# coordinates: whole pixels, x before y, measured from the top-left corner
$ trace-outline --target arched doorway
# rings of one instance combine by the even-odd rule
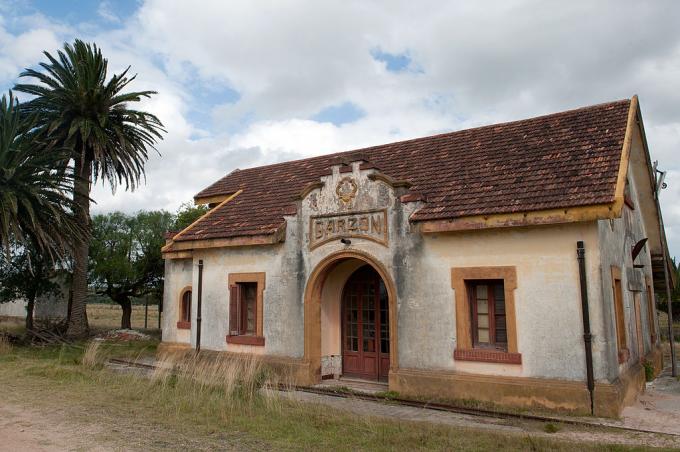
[[[369,265],[364,265],[354,272],[345,284],[342,297],[342,357],[343,375],[348,376],[374,380],[387,381],[390,366],[389,309],[387,289],[382,279],[376,270]]]
[[[305,290],[304,303],[304,361],[306,365],[305,378],[298,377],[300,382],[306,384],[315,384],[321,382],[322,372],[322,301],[327,292],[335,290],[338,298],[338,305],[341,305],[341,300],[345,285],[352,273],[360,267],[366,266],[376,272],[384,284],[388,302],[388,318],[389,352],[382,364],[382,370],[378,373],[384,378],[389,372],[383,367],[387,365],[390,371],[398,370],[397,315],[397,306],[396,287],[386,267],[377,259],[368,253],[357,250],[344,250],[332,254],[321,260],[310,274]],[[335,272],[343,268],[352,267],[351,273]],[[338,330],[341,328],[341,309],[338,309]],[[342,279],[342,283],[337,285],[339,273],[346,275]],[[341,331],[337,332],[338,343],[341,341]],[[352,261],[358,265],[349,265]],[[340,343],[337,350],[340,352]]]

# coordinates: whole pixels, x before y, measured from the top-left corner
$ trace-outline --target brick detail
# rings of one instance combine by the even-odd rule
[[[226,335],[226,342],[232,344],[248,345],[259,346],[265,346],[265,338],[261,336],[237,335]]]
[[[191,322],[187,321],[178,321],[177,324],[177,329],[191,329]]]
[[[461,361],[472,361],[496,363],[511,364],[521,364],[521,353],[512,353],[495,350],[483,349],[456,349],[454,352],[454,359]]]

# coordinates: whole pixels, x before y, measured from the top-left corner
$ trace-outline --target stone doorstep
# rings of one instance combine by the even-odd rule
[[[312,386],[312,388],[326,389],[330,390],[342,388],[346,388],[354,392],[372,395],[388,391],[388,386],[387,382],[383,382],[359,379],[360,378],[344,377],[339,377],[341,378],[324,380],[320,383]]]

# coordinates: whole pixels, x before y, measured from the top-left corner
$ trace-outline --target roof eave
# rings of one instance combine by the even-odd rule
[[[220,248],[250,246],[259,246],[272,245],[284,242],[286,234],[286,222],[274,232],[254,235],[247,235],[228,237],[177,241],[172,241],[162,248],[163,258],[168,259],[174,259],[187,257],[186,253],[201,249]]]
[[[496,228],[519,227],[592,221],[616,218],[621,214],[616,212],[616,202],[564,208],[549,209],[527,212],[505,213],[459,217],[460,218],[413,221],[419,225],[421,233],[427,233],[455,232]]]

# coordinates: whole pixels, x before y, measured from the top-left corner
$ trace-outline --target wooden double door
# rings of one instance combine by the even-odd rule
[[[342,353],[343,375],[375,380],[387,381],[390,364],[389,321],[389,307],[387,290],[379,274],[370,265],[365,265],[353,273],[345,285],[343,293],[342,306]]]

